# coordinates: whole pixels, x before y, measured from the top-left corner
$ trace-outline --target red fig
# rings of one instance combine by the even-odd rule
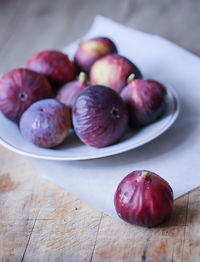
[[[9,119],[18,122],[22,114],[30,105],[36,101],[46,98],[52,97],[52,91],[49,83],[46,78],[39,74],[35,72],[28,69],[20,68],[21,69],[16,69],[9,72],[4,75],[0,80],[0,111]]]
[[[149,124],[156,120],[165,112],[166,108],[166,96],[167,92],[165,87],[157,81],[149,79],[147,80],[138,80],[140,79],[133,80],[134,76],[132,74],[129,78],[129,83],[122,91],[120,95],[127,104],[128,106],[130,118],[130,125],[134,127],[141,127]]]
[[[103,86],[91,86],[84,89],[78,97],[73,105],[72,114],[73,123],[75,131],[81,141],[91,146],[98,147],[104,147],[113,144],[119,140],[124,134],[127,126],[128,116],[126,106],[120,96],[113,90],[107,87]]]
[[[48,50],[46,51],[42,51],[34,55],[28,60],[27,65],[28,68],[33,70],[47,77],[53,87],[57,88],[66,83],[75,79],[76,78],[76,74],[74,65],[69,59],[67,55],[59,51],[52,50]]]
[[[56,98],[59,101],[69,107],[72,108],[73,105],[76,99],[83,89],[89,86],[89,84],[87,81],[87,76],[85,73],[81,72],[79,76],[79,80],[77,80],[70,82],[66,84],[60,89]]]
[[[91,84],[96,85],[96,84],[100,85],[104,85],[109,87],[113,89],[117,92],[120,93],[121,90],[126,86],[128,77],[131,73],[135,73],[135,78],[140,78],[143,76],[142,75],[138,68],[130,61],[126,58],[122,56],[115,54],[111,55],[108,55],[97,60],[92,66],[90,72],[90,78]]]
[[[133,224],[142,226],[151,227],[155,226],[161,223],[165,220],[171,215],[173,207],[173,192],[171,188],[167,182],[159,176],[149,171],[140,171],[134,171],[124,178],[119,185],[116,192],[114,200],[116,210],[119,217],[128,222]]]
[[[23,114],[20,120],[20,129],[23,136],[28,140],[39,147],[43,147],[48,148],[56,146],[63,142],[67,135],[69,130],[71,121],[71,117],[69,109],[64,105],[54,99],[45,99],[36,102],[29,107]]]
[[[97,37],[86,41],[81,41],[79,44],[78,49],[75,54],[74,60],[75,64],[79,71],[83,71],[84,72],[89,73],[91,67],[94,62],[99,58],[108,54],[115,53],[117,53],[117,49],[114,43],[109,38],[103,37]]]

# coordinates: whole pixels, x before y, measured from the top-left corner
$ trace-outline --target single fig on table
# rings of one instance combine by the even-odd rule
[[[87,76],[85,73],[81,72],[79,76],[79,79],[71,82],[69,82],[62,87],[61,88],[58,92],[56,99],[60,102],[64,104],[70,108],[72,108],[73,105],[76,99],[83,89],[89,86],[89,82],[87,82]]]
[[[78,97],[75,102],[72,109],[72,115],[73,125],[76,133],[80,140],[86,144],[98,148],[103,147],[114,144],[116,142],[124,135],[127,125],[128,120],[128,116],[127,109],[125,104],[119,95],[113,90],[107,87],[106,86],[95,86],[91,86],[84,89]]]
[[[59,102],[55,99],[45,99],[36,102],[29,107],[23,114],[20,120],[20,130],[22,134],[27,140],[36,145],[40,147],[50,148],[58,145],[63,142],[67,135],[70,128],[71,122],[71,117],[70,110],[63,104]]]
[[[61,86],[70,81],[74,80],[76,77],[76,73],[74,64],[70,61],[67,55],[59,51],[53,50],[44,50],[46,51],[42,51],[35,54],[31,57],[30,58],[27,63],[27,68],[31,69],[45,76],[50,82],[53,88],[57,88]]]
[[[103,85],[107,86],[111,88],[117,92],[120,93],[122,89],[126,86],[127,82],[127,80],[130,74],[134,73],[136,79],[137,78],[142,78],[142,75],[140,71],[131,61],[124,57],[117,54],[112,54],[103,57],[97,60],[92,66],[90,72],[90,78],[91,84],[96,85]]]
[[[116,211],[120,218],[132,224],[149,227],[155,226],[161,223],[171,216],[173,208],[173,192],[171,188],[168,183],[164,179],[152,172],[144,170],[138,170],[134,171],[128,175],[122,180],[117,189],[114,200]]]
[[[122,91],[120,95],[126,103],[128,107],[130,119],[130,125],[133,127],[141,127],[149,124],[153,122],[159,118],[165,111],[167,106],[166,102],[166,98],[167,92],[165,87],[160,83],[154,80],[150,79],[145,80],[139,79],[135,79],[133,74],[128,78],[129,83]]]
[[[78,70],[84,72],[88,74],[93,63],[99,58],[108,54],[115,53],[117,53],[117,49],[113,41],[108,38],[104,37],[97,37],[84,41],[80,41],[78,48],[75,54],[74,61],[76,66]]]
[[[0,80],[0,111],[9,119],[13,121],[18,122],[22,114],[30,105],[39,100],[52,97],[52,92],[51,87],[49,83],[46,78],[39,74],[31,70],[23,68],[18,68],[20,69],[15,69],[5,74]]]

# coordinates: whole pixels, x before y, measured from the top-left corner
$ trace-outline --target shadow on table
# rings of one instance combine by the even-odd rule
[[[196,193],[197,194],[199,195],[199,191],[200,187],[198,187],[194,189],[178,198],[174,201],[174,209],[171,217],[170,218],[160,225],[159,225],[154,229],[159,229],[161,230],[166,228],[167,231],[170,231],[170,227],[185,227],[189,225],[198,223],[199,215],[200,211],[197,205],[190,205],[189,200],[189,198],[194,198]],[[174,230],[174,233],[176,236],[177,230],[181,230],[181,228]]]

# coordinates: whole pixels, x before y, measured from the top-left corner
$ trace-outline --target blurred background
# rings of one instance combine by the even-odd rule
[[[5,72],[18,66],[25,63],[31,54],[39,50],[53,48],[58,49],[62,48],[72,41],[80,38],[88,30],[92,23],[95,15],[100,14],[113,19],[123,24],[146,32],[160,35],[172,41],[194,53],[200,56],[200,0],[97,0],[26,0],[0,0],[0,72]],[[135,45],[130,42],[130,45]]]

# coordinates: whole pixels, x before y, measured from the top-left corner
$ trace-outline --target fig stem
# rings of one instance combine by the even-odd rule
[[[87,74],[83,72],[80,72],[79,77],[79,81],[83,83],[87,83],[86,82],[88,78]]]
[[[134,81],[135,77],[135,74],[133,73],[131,74],[130,74],[127,80],[128,85],[129,84]]]
[[[149,178],[150,178],[150,174],[146,171],[142,171],[142,177],[146,179]]]

